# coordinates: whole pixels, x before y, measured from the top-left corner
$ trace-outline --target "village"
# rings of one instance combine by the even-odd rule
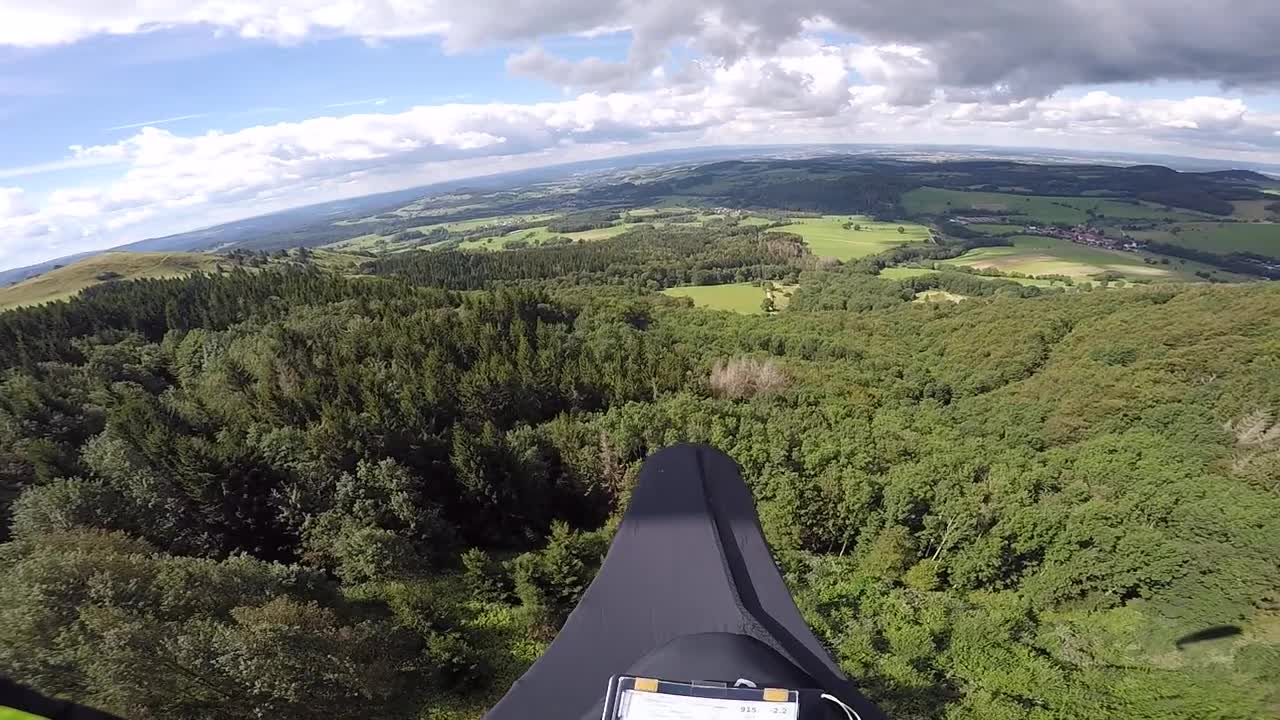
[[[1021,234],[1057,238],[1080,244],[1099,248],[1134,252],[1142,249],[1146,243],[1127,234],[1116,236],[1108,236],[1105,230],[1085,224],[1069,227],[1054,225],[1025,225]],[[1005,224],[1006,216],[953,216],[951,220],[962,225],[988,224]]]
[[[1120,237],[1113,237],[1106,235],[1105,230],[1085,225],[1079,225],[1069,228],[1065,228],[1057,226],[1045,226],[1029,225],[1024,228],[1026,234],[1064,239],[1076,243],[1100,248],[1133,252],[1142,249],[1146,243],[1123,233]]]

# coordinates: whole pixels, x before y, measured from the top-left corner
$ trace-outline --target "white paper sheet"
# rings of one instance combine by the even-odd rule
[[[798,704],[790,702],[744,701],[680,696],[668,694],[628,690],[623,693],[620,704],[621,712],[618,717],[622,720],[796,720],[798,713]]]

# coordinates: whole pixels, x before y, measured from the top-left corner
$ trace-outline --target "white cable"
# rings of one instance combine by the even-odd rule
[[[863,720],[857,712],[840,700],[832,695],[824,693],[819,697],[834,703],[844,710],[848,720]]]

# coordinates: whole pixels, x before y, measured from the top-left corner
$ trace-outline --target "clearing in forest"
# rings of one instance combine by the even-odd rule
[[[938,272],[936,269],[915,267],[888,267],[880,270],[879,277],[891,280],[901,280],[933,274]]]
[[[819,218],[798,218],[793,224],[778,228],[779,232],[793,233],[803,238],[815,255],[847,260],[873,255],[902,244],[927,242],[930,237],[929,229],[921,225],[910,223],[879,222],[863,216],[853,215],[827,215]]]
[[[763,304],[767,290],[761,285],[749,282],[704,286],[685,286],[669,288],[661,292],[672,297],[687,297],[692,299],[696,307],[717,310],[723,310],[747,314],[764,314]],[[768,293],[773,300],[776,309],[781,310],[789,304],[792,294],[797,286],[789,286],[775,285],[773,291]]]
[[[968,298],[967,296],[937,289],[923,291],[916,294],[915,299],[911,302],[918,303],[949,302],[958,303]]]

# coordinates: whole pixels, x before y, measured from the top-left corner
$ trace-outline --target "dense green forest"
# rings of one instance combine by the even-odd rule
[[[616,238],[595,242],[539,248],[523,248],[501,253],[446,251],[431,253],[402,253],[383,256],[367,265],[372,274],[398,276],[420,285],[458,290],[483,289],[497,283],[542,280],[558,284],[640,284],[653,290],[685,284],[717,284],[755,280],[797,279],[800,267],[817,263],[799,237],[751,226],[735,227],[658,228],[641,225]]]
[[[683,440],[713,443],[740,462],[778,560],[810,624],[851,676],[895,718],[1269,718],[1280,712],[1280,460],[1280,288],[1270,284],[1166,285],[1068,294],[957,272],[892,282],[876,273],[904,251],[824,268],[788,237],[742,228],[711,241],[705,232],[643,229],[599,243],[485,254],[442,252],[386,256],[363,278],[292,267],[100,285],[72,301],[0,314],[0,673],[50,693],[139,718],[478,718],[537,656],[592,577],[641,461],[655,449]],[[799,278],[791,308],[769,317],[708,312],[651,291],[674,283]],[[964,303],[912,304],[914,292],[933,286],[964,291]]]

